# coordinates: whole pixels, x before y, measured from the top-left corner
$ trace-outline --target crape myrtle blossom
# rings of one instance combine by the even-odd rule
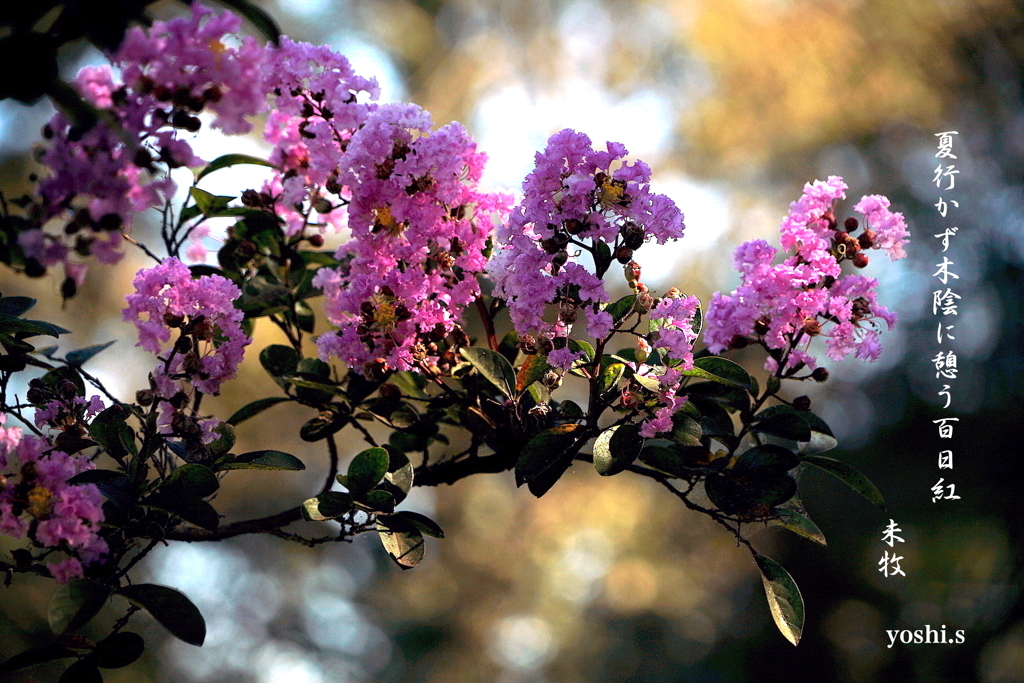
[[[865,360],[876,360],[880,352],[879,334],[882,322],[891,331],[897,316],[876,302],[877,281],[863,276],[842,274],[841,264],[847,260],[860,269],[868,264],[867,248],[882,248],[894,260],[905,256],[903,249],[908,234],[902,215],[888,211],[889,200],[877,195],[862,198],[854,208],[864,214],[868,226],[859,237],[852,236],[861,224],[851,216],[840,227],[832,211],[835,201],[845,198],[846,183],[836,176],[805,185],[803,197],[793,203],[781,227],[781,245],[791,252],[781,263],[774,263],[778,251],[762,239],[746,242],[735,251],[734,266],[740,273],[741,285],[730,294],[715,293],[708,307],[704,340],[714,354],[760,340],[772,353],[765,364],[768,371],[790,370],[802,365],[814,369],[818,363],[807,347],[815,336],[825,336],[827,357],[837,361],[852,353]]]
[[[71,485],[68,480],[81,472],[95,467],[88,458],[75,456],[56,450],[44,439],[24,433],[19,427],[3,427],[7,416],[0,413],[0,533],[17,539],[29,537],[40,546],[64,551],[69,557],[58,562],[46,563],[52,574],[60,583],[82,575],[82,563],[89,564],[101,558],[108,550],[107,544],[99,535],[100,525],[104,518],[102,510],[103,496],[94,484]]]
[[[602,339],[610,333],[613,321],[600,307],[610,300],[599,273],[592,272],[577,260],[583,249],[601,251],[604,247],[623,264],[631,262],[633,252],[651,239],[661,244],[683,236],[683,215],[669,198],[649,191],[650,169],[642,161],[626,162],[627,149],[619,143],[608,142],[605,151],[596,151],[586,135],[567,129],[550,137],[545,151],[537,153],[535,168],[524,181],[522,202],[514,208],[510,221],[498,228],[498,248],[487,270],[496,284],[495,295],[506,299],[514,326],[521,337],[534,334],[550,340],[567,336],[579,310],[587,316],[589,336]],[[551,361],[566,370],[574,359],[574,354],[564,353]],[[559,310],[558,319],[552,323],[543,317],[548,304],[556,304]]]
[[[336,256],[346,264],[338,269],[320,269],[313,283],[324,290],[326,318],[339,329],[317,339],[322,359],[336,356],[362,373],[375,368],[405,370],[439,362],[438,343],[451,334],[464,338],[459,325],[462,310],[481,293],[476,277],[486,266],[485,252],[495,220],[507,215],[512,198],[502,194],[481,192],[477,187],[485,159],[461,124],[451,123],[431,133],[431,116],[414,104],[388,104],[371,111],[364,125],[348,140],[337,178],[349,193],[348,226],[353,238],[339,249]]]
[[[634,370],[639,374],[657,380],[661,387],[658,397],[658,406],[653,417],[642,424],[639,434],[645,438],[653,438],[656,434],[673,430],[672,417],[686,402],[686,397],[677,395],[683,371],[694,368],[692,348],[698,334],[694,327],[694,319],[700,304],[695,296],[683,296],[673,287],[650,311],[649,318],[656,331],[650,335],[651,346],[661,353],[664,371],[657,373],[648,365],[638,364]],[[645,355],[650,351],[644,345]]]
[[[183,135],[191,135],[202,126],[196,114],[207,107],[215,116],[211,125],[228,133],[245,133],[252,127],[246,118],[267,108],[260,71],[263,49],[251,36],[238,40],[232,36],[241,26],[241,18],[231,13],[217,13],[196,4],[189,16],[130,30],[110,62],[121,69],[120,82],[108,67],[88,67],[79,72],[74,83],[84,99],[99,110],[99,122],[84,130],[58,111],[43,130],[47,143],[40,159],[50,173],[40,181],[38,191],[42,201],[40,226],[58,218],[64,227],[59,235],[37,229],[23,233],[18,240],[27,256],[43,266],[65,263],[74,252],[81,256],[95,255],[101,263],[112,264],[120,260],[121,230],[130,226],[133,213],[161,206],[174,194],[175,184],[168,173],[173,168],[203,164]],[[85,270],[80,267],[67,275],[79,284]]]
[[[247,345],[252,341],[242,330],[241,323],[244,315],[233,303],[240,295],[240,290],[229,279],[216,275],[206,275],[193,279],[189,268],[176,258],[169,258],[157,266],[139,271],[134,278],[135,293],[125,297],[128,305],[122,314],[124,320],[134,323],[139,333],[138,345],[158,356],[160,362],[151,374],[153,393],[159,402],[158,423],[163,434],[180,431],[185,425],[174,421],[190,392],[189,385],[202,393],[217,394],[223,382],[234,377]],[[203,432],[197,438],[206,445],[216,439],[216,420],[188,421]],[[163,347],[171,338],[173,329],[178,336],[170,350]]]
[[[345,164],[345,153],[353,136],[377,107],[378,87],[375,79],[357,76],[346,58],[324,46],[315,46],[282,38],[279,46],[267,45],[263,56],[262,71],[263,86],[271,99],[271,110],[264,133],[265,139],[275,147],[269,159],[282,170],[264,189],[265,193],[279,199],[278,210],[285,219],[287,234],[295,234],[311,223],[304,215],[304,204],[309,202],[326,225],[339,229],[344,225],[347,196],[340,180]]]

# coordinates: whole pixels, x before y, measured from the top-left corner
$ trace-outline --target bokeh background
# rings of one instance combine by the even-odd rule
[[[413,495],[405,506],[435,516],[448,532],[414,571],[399,572],[372,536],[311,551],[270,536],[161,548],[142,568],[148,580],[180,588],[208,618],[209,638],[201,650],[172,640],[143,615],[132,622],[151,646],[145,659],[107,681],[303,683],[355,682],[644,683],[682,682],[1005,683],[1024,680],[1024,605],[1021,434],[1024,424],[1024,196],[1024,3],[1011,0],[419,0],[266,0],[260,3],[292,38],[331,45],[381,82],[384,100],[412,100],[432,111],[437,125],[462,120],[489,155],[488,183],[517,188],[549,134],[567,126],[586,132],[597,142],[618,140],[654,168],[654,190],[671,195],[686,213],[687,235],[678,245],[644,257],[645,280],[661,290],[674,285],[707,301],[713,291],[735,287],[730,252],[744,239],[775,236],[778,224],[806,181],[834,174],[847,178],[851,197],[882,192],[907,216],[913,239],[908,260],[894,265],[874,255],[867,273],[882,280],[881,299],[901,316],[879,362],[834,364],[827,384],[805,389],[841,441],[836,455],[870,475],[890,503],[883,513],[826,475],[805,474],[803,503],[830,541],[827,549],[772,528],[752,536],[758,549],[785,564],[803,591],[808,616],[803,641],[794,649],[773,627],[756,569],[736,542],[654,486],[622,475],[606,480],[579,464],[542,500],[514,487],[511,475],[488,475]],[[38,296],[41,316],[75,331],[61,340],[62,351],[117,339],[117,345],[92,361],[92,371],[125,398],[140,388],[151,358],[134,348],[118,314],[142,255],[131,253],[118,269],[94,269],[77,298],[60,308],[58,279],[31,281],[0,271],[3,293]],[[277,511],[304,499],[319,487],[327,456],[293,436],[308,414],[278,407],[239,430],[243,449],[280,448],[306,459],[307,472],[232,475],[216,501],[229,520]],[[949,252],[962,300],[951,347],[960,361],[951,410],[943,412],[932,358],[938,351],[930,298],[941,247],[933,235],[950,225],[960,227]],[[53,583],[19,576],[0,601],[0,659],[47,640],[45,608]],[[50,110],[46,101],[32,108],[0,102],[0,186],[13,195],[27,186],[32,147]],[[941,472],[961,500],[931,502],[940,442],[932,419],[955,414],[955,470]],[[275,388],[252,358],[218,401],[222,415]],[[941,193],[934,184],[936,132],[955,130],[956,190]],[[965,629],[960,645],[889,645],[886,630],[923,628]],[[902,529],[903,578],[881,575],[882,532],[891,517]],[[200,154],[262,151],[258,139],[210,140]],[[67,76],[103,57],[86,46],[70,46],[62,55]],[[261,181],[256,171],[209,188],[234,194]],[[37,667],[11,681],[56,680],[60,668]],[[933,206],[940,194],[961,204],[944,221]],[[273,330],[260,326],[256,344],[279,342]],[[170,3],[154,7],[161,17],[181,11]]]

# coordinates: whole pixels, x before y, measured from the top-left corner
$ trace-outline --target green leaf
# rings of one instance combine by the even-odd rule
[[[694,368],[690,370],[682,370],[682,376],[695,376],[729,385],[742,387],[749,390],[752,386],[749,374],[740,366],[734,362],[717,356],[708,356],[694,360]]]
[[[625,371],[626,367],[623,363],[615,361],[608,354],[602,357],[598,388],[599,395],[602,395],[614,389]]]
[[[18,296],[0,298],[0,314],[16,317],[20,316],[32,308],[38,301],[30,297]]]
[[[260,353],[260,362],[263,367],[282,387],[288,383],[282,381],[282,377],[294,374],[297,370],[300,358],[298,353],[293,347],[275,344],[265,347]]]
[[[384,446],[389,455],[389,461],[388,470],[379,486],[391,494],[396,504],[404,500],[412,488],[414,477],[414,469],[411,462],[405,454],[392,446]]]
[[[281,403],[290,401],[291,399],[287,397],[269,397],[254,401],[241,408],[232,415],[227,421],[230,425],[237,425],[263,412],[273,406]]]
[[[679,450],[668,446],[648,442],[644,446],[639,455],[641,462],[659,471],[675,477],[688,478],[692,473]]]
[[[46,645],[28,650],[15,655],[0,664],[0,674],[8,673],[39,664],[66,658],[77,657],[77,653],[61,645],[55,643],[51,643]]]
[[[582,352],[584,356],[582,360],[589,363],[595,358],[595,351],[592,345],[587,340],[580,340],[568,339],[568,348],[574,352]]]
[[[340,431],[347,423],[347,417],[339,412],[329,411],[323,411],[305,423],[300,429],[300,438],[308,442],[316,442]]]
[[[87,623],[98,613],[112,592],[109,587],[88,579],[76,578],[65,584],[59,584],[50,601],[47,616],[50,627],[54,634],[59,635],[73,632]]]
[[[209,497],[219,489],[219,482],[216,475],[209,467],[196,463],[187,463],[173,470],[160,487],[163,492],[181,492],[201,498]]]
[[[389,514],[394,512],[396,502],[394,497],[390,492],[380,489],[374,489],[369,492],[363,497],[362,501],[357,501],[357,505],[362,508],[380,514]]]
[[[197,187],[192,186],[189,190],[189,192],[202,213],[206,215],[225,209],[228,205],[236,197],[214,195]]]
[[[766,556],[754,552],[754,558],[761,572],[766,595],[772,616],[780,632],[795,646],[800,640],[805,617],[803,600],[798,587],[789,574],[780,564]]]
[[[70,364],[79,367],[102,351],[114,344],[115,340],[106,343],[87,347],[70,352],[66,356],[66,361]]]
[[[352,497],[348,494],[341,492],[329,491],[320,494],[316,497],[308,499],[302,504],[301,511],[304,519],[308,521],[325,521],[345,514],[353,509]]]
[[[593,241],[593,256],[595,264],[595,271],[600,278],[606,272],[612,261],[612,256],[610,247],[607,243],[600,239],[595,238]]]
[[[644,445],[644,440],[639,434],[639,427],[631,423],[614,426],[604,431],[596,438],[593,450],[593,462],[598,473],[604,476],[610,476],[618,473],[628,468],[635,461]]]
[[[502,354],[482,347],[468,347],[461,350],[462,355],[467,359],[480,374],[509,398],[513,398],[516,385],[516,374],[511,364]]]
[[[672,416],[673,428],[669,438],[678,445],[688,447],[697,447],[701,446],[701,438],[703,434],[702,428],[697,420],[680,412],[678,412]]]
[[[546,493],[570,466],[583,441],[584,427],[578,424],[565,424],[550,428],[532,438],[522,449],[515,468],[517,487],[528,482],[531,493],[538,497]]]
[[[165,628],[174,636],[189,644],[201,646],[205,640],[206,624],[199,610],[185,595],[174,589],[154,584],[138,584],[119,588],[116,592],[133,604],[146,610]]]
[[[145,647],[145,641],[138,633],[122,631],[111,635],[98,642],[92,656],[92,658],[96,665],[102,668],[113,669],[123,668],[133,663],[143,654]]]
[[[135,505],[138,493],[134,484],[128,476],[118,471],[96,469],[83,471],[67,481],[72,485],[89,484],[95,485],[105,497],[123,510],[128,511]]]
[[[885,510],[886,506],[884,499],[877,487],[863,474],[855,468],[841,461],[824,456],[816,455],[803,455],[803,461],[827,472],[845,483],[855,491],[859,493],[872,503]]]
[[[423,559],[425,549],[423,535],[417,526],[406,519],[393,515],[377,516],[377,529],[382,544],[389,555],[401,568],[406,569],[414,567]]]
[[[235,470],[239,469],[300,471],[305,469],[304,463],[296,457],[287,453],[275,450],[260,450],[245,453],[237,456],[225,463],[219,465],[219,470]]]
[[[44,321],[28,320],[5,314],[0,314],[0,331],[10,334],[20,334],[27,337],[31,336],[44,335],[54,337],[58,337],[62,334],[66,334],[71,332],[59,326]]]
[[[809,518],[798,497],[794,496],[791,500],[777,507],[775,511],[779,517],[768,521],[768,525],[781,527],[815,542],[823,546],[828,546],[825,536],[813,521]]]
[[[732,468],[733,472],[743,471],[774,475],[784,473],[798,466],[801,458],[786,448],[771,443],[750,448],[738,457],[736,464]]]
[[[797,484],[793,478],[784,474],[773,474],[769,472],[737,472],[733,469],[720,474],[710,474],[705,481],[705,490],[710,500],[725,514],[752,513],[759,518],[773,514],[772,508],[791,499],[797,493]]]
[[[605,310],[612,318],[615,326],[618,326],[633,311],[635,304],[637,298],[635,294],[631,294],[624,297],[609,305]]]
[[[444,531],[437,523],[424,515],[411,511],[400,511],[391,516],[393,518],[397,517],[413,525],[424,534],[436,538],[444,538]]]
[[[130,453],[135,456],[138,452],[134,432],[125,420],[126,409],[119,405],[113,405],[100,412],[89,426],[89,434],[92,439],[117,458],[121,458]]]
[[[176,516],[185,521],[207,530],[215,531],[219,524],[219,515],[211,505],[200,497],[186,493],[180,490],[161,491],[161,490],[140,501],[140,505],[158,509]]]
[[[364,450],[355,456],[349,466],[347,472],[346,486],[354,496],[364,495],[380,483],[388,472],[390,461],[389,451],[383,448],[377,447]]]
[[[525,361],[521,366],[516,379],[516,393],[520,395],[536,382],[542,379],[552,368],[547,362],[545,357],[542,354],[539,353],[527,356]]]
[[[760,433],[792,441],[807,442],[811,440],[811,431],[806,421],[799,416],[793,413],[782,412],[765,418],[756,418],[751,428]]]
[[[200,181],[206,176],[218,170],[240,164],[257,165],[273,168],[275,168],[274,164],[266,160],[253,156],[242,154],[227,154],[219,157],[212,161],[197,174],[196,178],[196,182]]]

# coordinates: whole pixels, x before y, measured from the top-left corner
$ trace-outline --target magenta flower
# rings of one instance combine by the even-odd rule
[[[610,300],[600,276],[577,261],[582,249],[606,249],[623,263],[631,261],[633,252],[651,240],[660,244],[683,236],[683,216],[669,198],[649,192],[649,169],[642,161],[624,162],[627,151],[620,143],[608,142],[606,152],[593,149],[588,136],[566,129],[550,137],[545,151],[537,153],[535,169],[526,177],[522,202],[515,208],[509,221],[498,229],[498,247],[487,270],[496,285],[495,295],[506,299],[516,332],[550,338],[566,336],[579,310],[587,316],[589,334],[603,337],[611,331],[610,320],[601,307]],[[559,320],[545,319],[545,310],[549,303],[559,306]]]
[[[139,271],[134,278],[135,293],[125,297],[128,305],[122,314],[124,320],[135,324],[139,333],[138,345],[155,354],[160,354],[176,329],[179,337],[173,348],[166,352],[154,374],[161,396],[169,398],[179,390],[176,380],[187,380],[196,389],[204,393],[217,394],[223,382],[234,377],[246,346],[252,341],[241,329],[243,314],[233,303],[242,293],[232,282],[218,275],[207,275],[193,279],[188,267],[175,258],[167,258],[161,265]]]
[[[706,316],[704,340],[714,353],[758,340],[775,353],[766,360],[766,368],[777,373],[781,361],[787,370],[802,364],[813,369],[818,361],[807,349],[813,337],[825,336],[828,357],[837,361],[852,353],[865,360],[876,360],[881,349],[878,336],[882,325],[891,330],[897,317],[876,301],[877,280],[853,275],[843,275],[841,264],[849,260],[856,267],[864,267],[867,263],[866,248],[884,248],[892,259],[905,257],[902,247],[908,235],[901,215],[888,212],[889,200],[876,195],[862,198],[854,208],[863,213],[869,226],[859,238],[852,237],[860,223],[851,217],[840,229],[833,213],[834,202],[845,197],[846,184],[836,176],[806,185],[801,199],[793,203],[781,226],[781,244],[792,253],[780,263],[774,263],[777,251],[761,239],[748,242],[737,248],[733,263],[741,275],[741,285],[730,294],[714,293]]]
[[[370,364],[402,371],[438,361],[437,343],[460,328],[462,310],[480,294],[476,275],[483,270],[493,217],[507,215],[510,197],[480,191],[477,186],[485,158],[462,126],[454,122],[432,133],[430,115],[415,105],[385,104],[369,113],[363,126],[347,141],[345,154],[337,159],[337,177],[350,199],[347,222],[353,238],[336,255],[348,264],[339,270],[320,269],[314,284],[324,289],[326,318],[339,329],[318,338],[321,358],[336,356],[361,372]]]

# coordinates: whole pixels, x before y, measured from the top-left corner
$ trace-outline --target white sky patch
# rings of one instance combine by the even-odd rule
[[[335,32],[328,37],[326,43],[329,47],[345,56],[351,64],[356,74],[366,77],[375,77],[380,88],[380,102],[385,103],[406,101],[408,96],[403,79],[391,57],[380,47],[346,32]]]

